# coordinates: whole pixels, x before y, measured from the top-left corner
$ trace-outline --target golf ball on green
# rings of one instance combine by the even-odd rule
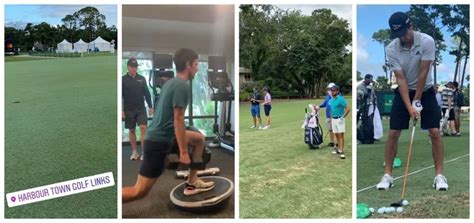
[[[398,207],[396,210],[396,212],[400,213],[403,212],[403,208],[402,207]]]
[[[405,206],[409,205],[409,202],[407,200],[403,200],[402,203],[403,206]]]
[[[375,211],[375,209],[371,207],[370,209],[369,207],[369,211],[372,213],[376,212]]]

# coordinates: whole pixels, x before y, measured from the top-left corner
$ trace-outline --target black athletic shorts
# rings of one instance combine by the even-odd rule
[[[441,112],[437,102],[434,89],[430,88],[422,93],[421,102],[423,108],[421,112],[421,128],[424,129],[439,128],[440,126]],[[390,129],[397,130],[408,129],[411,116],[409,114],[403,102],[400,94],[398,88],[394,92],[395,94],[391,110],[390,119]],[[409,95],[410,101],[412,101],[416,91],[409,90]]]
[[[448,121],[452,121],[455,120],[455,114],[454,109],[450,109],[449,112],[448,117]],[[447,108],[442,108],[442,113],[443,117],[445,116]]]
[[[271,105],[264,105],[264,108],[265,116],[269,116],[270,115],[271,107],[272,109]]]
[[[165,161],[167,156],[170,152],[171,148],[171,143],[167,142],[159,142],[148,140],[144,140],[144,159],[141,166],[139,173],[141,175],[150,178],[157,178],[163,173],[165,165]]]
[[[125,128],[128,129],[132,129],[136,128],[136,125],[147,125],[147,118],[146,110],[134,110],[130,111],[125,111]]]

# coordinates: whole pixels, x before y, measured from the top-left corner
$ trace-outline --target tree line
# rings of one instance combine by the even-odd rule
[[[348,21],[337,16],[329,9],[315,9],[311,15],[303,15],[299,10],[284,10],[272,5],[240,5],[240,42],[240,67],[250,68],[255,85],[269,86],[272,90],[309,97],[318,97],[328,82],[334,82],[342,86],[349,85],[352,74],[352,54],[350,48],[352,41],[352,33]]]
[[[114,26],[107,27],[105,22],[106,18],[97,8],[89,6],[81,9],[75,12],[71,15],[67,15],[61,19],[62,23],[61,25],[51,25],[45,22],[42,22],[38,24],[28,23],[26,25],[23,29],[14,27],[5,27],[5,39],[13,40],[15,47],[20,48],[22,52],[30,51],[35,45],[37,50],[38,45],[45,49],[50,48],[56,48],[57,44],[64,39],[72,43],[76,42],[80,39],[82,39],[86,42],[90,42],[99,36],[108,41],[114,40],[117,46],[117,28]]]

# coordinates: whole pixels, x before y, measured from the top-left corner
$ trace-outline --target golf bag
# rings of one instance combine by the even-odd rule
[[[374,114],[368,115],[368,107],[370,106],[364,106],[362,107],[363,111],[360,112],[361,124],[358,126],[357,131],[357,140],[364,144],[373,144],[374,142]]]
[[[304,139],[305,143],[309,146],[310,149],[315,149],[319,147],[323,142],[323,132],[320,123],[319,124],[318,112],[314,112],[308,113],[306,108],[305,110],[306,114],[306,116],[304,126]]]

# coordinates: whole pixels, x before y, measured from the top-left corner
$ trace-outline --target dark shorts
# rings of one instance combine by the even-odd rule
[[[141,166],[139,173],[141,175],[150,178],[157,178],[163,173],[165,165],[166,158],[170,152],[171,148],[171,143],[167,142],[159,142],[148,140],[144,140],[144,159]]]
[[[455,120],[455,114],[454,109],[450,109],[449,112],[448,117],[448,121],[452,121]],[[442,108],[442,112],[443,118],[446,114],[446,112],[447,108]]]
[[[131,111],[125,111],[125,128],[128,129],[132,129],[136,128],[136,125],[147,125],[147,121],[148,117],[147,118],[146,110],[138,111],[140,110],[135,110]]]
[[[265,116],[269,116],[270,115],[271,107],[272,109],[271,105],[264,105],[264,108]]]
[[[439,128],[440,126],[441,113],[436,98],[434,89],[431,88],[422,93],[421,102],[423,109],[421,112],[421,128],[424,129]],[[409,114],[403,102],[400,94],[398,88],[394,91],[395,95],[393,101],[390,117],[390,129],[397,130],[408,129],[411,116]],[[412,101],[416,91],[410,91],[409,94],[410,101]]]
[[[252,117],[260,117],[260,105],[252,105],[251,107],[251,111]]]

